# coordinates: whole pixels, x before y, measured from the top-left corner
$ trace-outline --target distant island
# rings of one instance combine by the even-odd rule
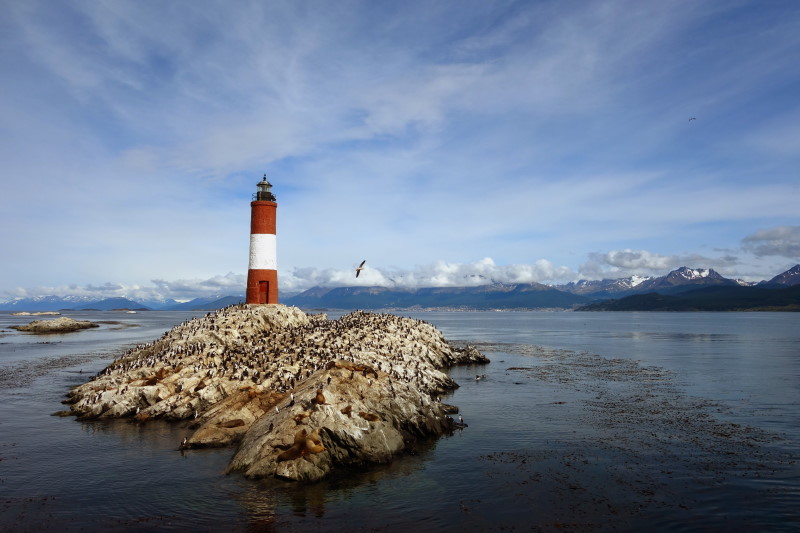
[[[35,320],[26,325],[16,325],[10,327],[19,331],[41,334],[56,333],[66,333],[91,328],[99,327],[99,324],[89,321],[79,321],[66,317],[60,317],[60,318],[48,320]]]

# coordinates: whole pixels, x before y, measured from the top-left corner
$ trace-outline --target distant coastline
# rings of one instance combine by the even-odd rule
[[[386,310],[394,312],[415,311],[446,311],[455,312],[500,311],[632,310],[707,311],[796,311],[800,305],[794,288],[800,286],[800,264],[770,279],[756,283],[726,278],[712,269],[679,268],[664,276],[653,278],[634,276],[629,278],[581,281],[555,286],[532,283],[500,283],[463,287],[433,287],[411,288],[376,286],[315,287],[299,293],[279,296],[280,304],[307,310]],[[0,311],[145,311],[213,311],[244,302],[244,295],[217,295],[183,302],[173,300],[140,302],[120,297],[92,301],[82,297],[63,297],[53,296],[12,300],[0,303]]]
[[[800,284],[788,288],[774,289],[751,287],[717,287],[705,288],[674,295],[654,293],[630,296],[616,300],[609,300],[593,303],[580,307],[575,311],[660,311],[683,312],[699,311],[716,312],[800,312]]]

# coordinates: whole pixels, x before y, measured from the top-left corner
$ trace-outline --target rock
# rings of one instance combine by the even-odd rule
[[[11,328],[26,332],[37,333],[62,333],[75,331],[90,328],[99,327],[99,324],[88,321],[79,321],[66,317],[60,317],[56,319],[46,320],[35,320],[26,325],[10,326]]]
[[[212,407],[203,415],[201,425],[187,441],[187,447],[216,447],[223,446],[240,441],[252,424],[281,401],[287,394],[271,392],[265,394],[254,388],[249,388],[235,393]]]
[[[448,414],[458,409],[441,403],[437,397],[458,385],[442,371],[453,364],[489,362],[474,347],[453,348],[433,326],[415,319],[356,311],[335,320],[280,305],[258,306],[233,306],[177,326],[156,341],[133,348],[85,384],[74,388],[68,396],[72,412],[82,418],[131,417],[140,422],[154,418],[190,420],[194,433],[181,444],[181,449],[240,443],[227,471],[241,471],[248,477],[272,476],[301,481],[317,481],[337,467],[387,462],[419,438],[450,432],[455,426]]]

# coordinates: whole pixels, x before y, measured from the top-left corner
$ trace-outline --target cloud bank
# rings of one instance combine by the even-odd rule
[[[417,266],[410,270],[392,268],[374,267],[367,263],[358,278],[355,277],[355,267],[347,270],[305,268],[295,269],[280,279],[281,285],[290,291],[302,290],[315,286],[335,287],[340,286],[379,286],[413,288],[434,287],[478,286],[493,283],[546,283],[570,278],[575,275],[569,268],[556,266],[549,261],[542,259],[533,264],[523,265],[497,265],[493,259],[487,257],[472,263],[455,263],[439,261],[426,265]]]
[[[589,253],[585,262],[576,271],[543,258],[529,264],[499,264],[489,256],[473,262],[462,263],[440,260],[408,269],[375,265],[368,261],[357,279],[355,273],[356,263],[344,268],[297,267],[279,270],[280,291],[284,294],[294,294],[314,287],[377,286],[404,288],[478,286],[494,283],[537,283],[557,285],[579,280],[614,279],[632,276],[660,276],[680,267],[712,268],[728,277],[756,281],[771,278],[800,262],[800,226],[779,226],[759,230],[743,238],[739,247],[715,250],[713,254],[661,254],[643,250],[624,249]],[[51,295],[85,296],[94,298],[123,297],[148,302],[158,302],[170,299],[182,301],[198,298],[244,294],[246,273],[230,273],[206,278],[154,279],[147,284],[129,284],[114,282],[81,285],[41,286],[0,291],[0,300]],[[742,265],[747,265],[751,257],[775,257],[765,276],[759,272],[744,276]]]

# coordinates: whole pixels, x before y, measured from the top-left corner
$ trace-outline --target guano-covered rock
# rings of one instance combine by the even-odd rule
[[[317,481],[339,466],[387,462],[420,437],[439,435],[453,429],[454,423],[448,415],[452,408],[441,403],[438,396],[458,386],[443,370],[454,364],[489,362],[476,348],[454,348],[434,326],[415,319],[357,311],[331,321],[324,315],[307,315],[298,309],[279,305],[257,306],[236,305],[178,325],[156,341],[134,347],[85,384],[72,389],[67,400],[73,413],[82,418],[129,418],[141,422],[154,418],[188,421],[192,432],[181,447],[240,445],[228,468],[251,477],[276,476],[284,479]]]

